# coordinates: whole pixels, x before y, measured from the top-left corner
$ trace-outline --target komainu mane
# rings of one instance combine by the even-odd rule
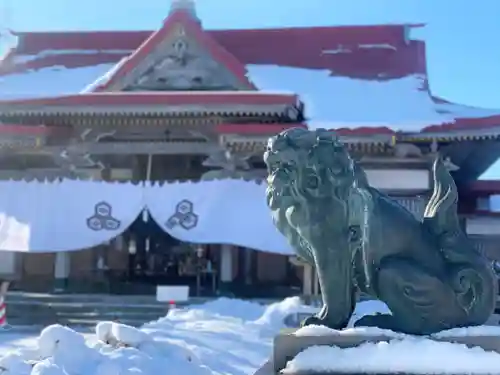
[[[497,292],[497,283],[489,261],[476,251],[460,227],[457,212],[458,193],[453,179],[439,158],[433,166],[434,192],[426,208],[424,218],[421,222],[398,203],[369,185],[364,171],[353,161],[344,146],[332,132],[321,129],[313,131],[295,128],[286,131],[270,139],[264,159],[269,171],[267,199],[276,226],[287,238],[299,256],[315,267],[319,277],[323,306],[318,314],[303,323],[325,325],[335,329],[345,328],[352,314],[356,301],[356,293],[360,291],[385,302],[393,315],[380,314],[362,318],[356,325],[379,327],[412,334],[429,334],[451,328],[484,324],[494,310]]]

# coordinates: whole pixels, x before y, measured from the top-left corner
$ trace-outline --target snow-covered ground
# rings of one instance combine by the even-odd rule
[[[151,374],[234,375],[251,375],[268,360],[272,351],[272,339],[285,327],[284,318],[293,312],[310,313],[318,309],[302,305],[297,297],[267,306],[245,301],[222,298],[205,304],[171,311],[166,317],[146,325],[141,330],[111,322],[101,322],[96,328],[96,334],[83,334],[66,327],[55,325],[45,328],[39,336],[10,332],[0,332],[0,375],[147,375]],[[488,374],[492,368],[500,369],[500,355],[486,352],[480,349],[469,349],[462,345],[436,342],[423,338],[417,338],[388,332],[396,339],[388,343],[365,344],[353,349],[341,349],[329,347],[314,347],[302,352],[288,364],[287,370],[314,369],[371,370],[387,372],[421,368],[423,373],[436,372],[445,373],[441,365],[450,363],[450,370],[464,370],[468,373]],[[352,322],[368,313],[387,312],[387,306],[377,301],[369,301],[358,304]],[[306,327],[297,334],[331,334],[332,330],[322,327]],[[471,330],[476,334],[500,334],[500,329],[479,327]],[[375,329],[354,328],[336,334],[350,334],[360,330],[367,334],[380,332]],[[450,335],[459,335],[467,332],[454,330]],[[323,364],[312,368],[310,363]],[[393,365],[394,358],[400,359]]]
[[[283,318],[294,312],[313,312],[318,309],[302,305],[298,298],[291,298],[275,304],[264,306],[250,302],[222,298],[202,305],[171,311],[166,317],[146,325],[140,330],[110,322],[101,322],[96,329],[97,334],[82,334],[61,326],[51,326],[44,329],[39,336],[19,333],[14,331],[0,332],[0,356],[13,351],[0,359],[0,375],[124,375],[129,374],[140,375],[165,373],[180,374],[228,374],[235,375],[252,374],[268,359],[271,352],[273,337],[284,327]],[[111,345],[102,342],[107,340]]]
[[[100,374],[104,375],[149,374],[165,373],[165,369],[175,370],[174,374],[220,374],[243,375],[252,374],[269,359],[272,349],[272,339],[285,327],[284,318],[293,313],[314,313],[318,308],[303,305],[298,298],[292,298],[267,306],[245,301],[221,298],[212,302],[184,309],[176,309],[160,320],[147,324],[140,330],[110,322],[101,322],[96,329],[96,334],[82,334],[61,326],[49,326],[39,336],[6,332],[0,333],[0,355],[13,351],[0,359],[0,375],[91,375]],[[353,319],[373,311],[386,311],[385,305],[377,302],[359,303]],[[102,342],[107,340],[111,345]]]

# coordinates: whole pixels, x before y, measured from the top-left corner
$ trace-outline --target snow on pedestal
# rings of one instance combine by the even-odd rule
[[[291,361],[287,363],[284,373],[364,373],[375,374],[379,373],[430,374],[498,374],[500,370],[500,354],[492,352],[488,352],[478,347],[470,348],[464,345],[444,342],[437,342],[431,339],[401,339],[388,342],[368,343],[362,344],[358,347],[342,349],[337,347],[321,346],[311,347],[300,353]]]
[[[287,338],[297,341],[293,343],[278,340],[274,343],[282,348],[275,348],[275,361],[281,362],[276,365],[284,374],[397,374],[500,374],[500,354],[496,351],[500,350],[500,327],[485,326],[454,329],[423,337],[407,335],[377,328],[365,327],[354,328],[338,331],[320,326],[309,326],[298,330]],[[293,358],[283,368],[283,359],[288,355]],[[286,350],[299,353],[285,353]],[[301,345],[297,340],[304,340]],[[300,344],[303,348],[299,349]]]

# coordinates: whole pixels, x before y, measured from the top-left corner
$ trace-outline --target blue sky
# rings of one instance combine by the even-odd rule
[[[437,95],[452,101],[469,105],[500,109],[499,87],[500,83],[500,45],[498,37],[500,33],[500,1],[493,0],[296,0],[197,0],[198,13],[206,28],[246,28],[292,26],[318,26],[381,23],[426,22],[426,28],[418,32],[418,37],[425,38],[427,45],[428,68],[431,90]],[[170,0],[0,0],[0,29],[5,28],[16,30],[78,30],[157,29],[168,13]],[[500,178],[500,163],[496,163],[482,178]]]

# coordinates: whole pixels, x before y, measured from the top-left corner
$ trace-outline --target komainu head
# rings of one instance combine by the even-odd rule
[[[355,183],[366,182],[366,177],[355,165],[344,146],[333,132],[324,129],[310,130],[299,128],[291,128],[269,139],[264,158],[268,171],[268,183],[267,198],[269,207],[273,210],[279,208],[283,209],[303,203],[311,204],[315,200],[322,200],[329,197],[344,198]]]

